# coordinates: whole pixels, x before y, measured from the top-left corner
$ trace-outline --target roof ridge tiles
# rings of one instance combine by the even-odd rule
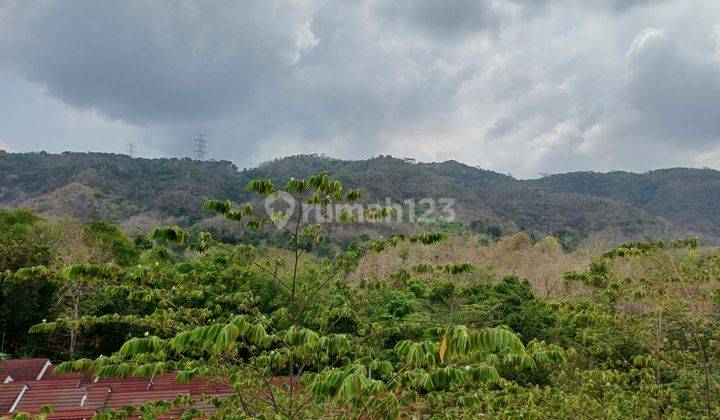
[[[176,382],[177,372],[165,372],[148,377],[132,376],[124,378],[105,377],[94,380],[92,372],[80,373],[55,373],[55,366],[47,359],[34,359],[20,360],[16,359],[0,363],[0,380],[10,371],[21,379],[6,384],[0,383],[0,413],[7,413],[11,405],[19,412],[37,413],[44,404],[52,404],[55,410],[52,418],[73,418],[92,417],[93,413],[119,408],[130,405],[137,407],[151,400],[161,400],[172,401],[177,395],[185,394],[199,401],[200,395],[229,395],[233,388],[221,382],[205,378],[195,378],[188,382]],[[70,413],[77,413],[78,417],[73,417]]]

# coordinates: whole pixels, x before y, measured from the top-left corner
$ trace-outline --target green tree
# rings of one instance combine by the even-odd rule
[[[90,246],[99,250],[108,256],[108,260],[116,262],[119,266],[127,266],[137,264],[139,255],[139,252],[134,243],[128,238],[126,234],[115,225],[107,222],[99,221],[91,221],[85,228],[84,236],[86,243]]]
[[[41,267],[21,268],[15,272],[7,271],[0,273],[0,338],[2,342],[0,353],[7,353],[15,357],[26,356],[46,355],[45,351],[48,347],[47,343],[27,335],[29,328],[45,319],[52,319],[55,315],[53,305],[58,287],[57,283],[47,268]]]
[[[97,295],[98,290],[101,286],[100,282],[112,280],[116,278],[118,271],[114,265],[99,266],[88,264],[77,264],[69,267],[61,271],[56,277],[59,282],[58,301],[60,316],[52,322],[43,321],[29,329],[30,333],[41,333],[48,334],[60,330],[69,332],[69,340],[68,351],[70,360],[75,357],[78,335],[82,329],[87,329],[103,320],[88,315],[86,307],[95,303],[94,299]]]
[[[7,210],[0,209],[0,271],[6,270],[15,271],[21,268],[42,265],[48,265],[52,257],[52,253],[50,247],[40,239],[40,232],[43,228],[42,219],[33,213],[23,209]]]
[[[491,364],[502,358],[508,362],[529,366],[544,357],[563,357],[556,350],[528,350],[511,331],[499,329],[472,331],[460,326],[439,332],[426,331],[439,340],[418,343],[402,341],[385,354],[398,361],[383,360],[381,353],[366,353],[365,338],[335,331],[347,331],[350,324],[364,329],[346,300],[354,295],[339,279],[356,265],[362,256],[407,242],[428,245],[444,239],[446,234],[423,233],[405,237],[400,235],[356,245],[330,259],[318,259],[307,254],[313,244],[321,242],[334,224],[352,223],[360,217],[347,204],[360,198],[358,190],[343,191],[342,185],[323,172],[304,179],[290,179],[281,189],[269,180],[251,181],[247,188],[263,197],[288,196],[297,203],[294,215],[279,211],[257,216],[252,206],[237,206],[229,201],[209,200],[204,206],[205,210],[215,212],[232,221],[245,221],[246,227],[259,228],[273,222],[285,232],[290,243],[289,252],[267,253],[246,245],[231,247],[216,241],[207,233],[191,234],[177,227],[156,228],[150,235],[153,239],[172,243],[196,252],[209,252],[207,262],[232,261],[238,276],[247,286],[249,277],[260,276],[271,281],[277,289],[268,295],[284,303],[267,315],[257,303],[257,294],[267,289],[247,288],[239,292],[224,291],[212,275],[194,263],[181,271],[182,283],[167,277],[165,285],[157,284],[157,274],[139,275],[143,285],[121,284],[112,288],[132,299],[154,301],[159,310],[144,316],[122,315],[116,318],[148,327],[147,336],[130,339],[112,357],[64,363],[56,371],[95,369],[97,376],[139,374],[175,370],[181,371],[177,380],[186,380],[196,375],[226,379],[237,391],[220,405],[220,413],[242,412],[249,416],[270,413],[292,418],[311,415],[328,401],[359,416],[398,413],[403,401],[417,397],[433,383],[432,389],[442,392],[481,381],[494,380],[497,374]],[[302,204],[315,205],[341,204],[334,218],[306,223]],[[390,215],[389,209],[362,212],[363,217],[373,219]],[[280,388],[271,385],[270,378],[279,374],[286,374],[287,384]],[[337,299],[339,307],[324,309],[324,300]],[[400,400],[395,395],[401,389],[405,394]],[[306,387],[297,387],[298,380],[305,381]],[[423,371],[431,376],[422,380]],[[258,380],[263,392],[257,393]],[[409,381],[416,385],[404,388]]]

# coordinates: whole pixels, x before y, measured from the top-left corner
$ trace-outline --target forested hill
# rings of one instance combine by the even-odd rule
[[[655,170],[641,174],[619,171],[607,173],[581,172],[553,175],[537,180],[533,184],[555,191],[565,193],[575,193],[613,198],[643,209],[653,214],[659,215],[680,226],[716,237],[720,236],[720,171],[710,169],[675,168]]]
[[[345,161],[312,155],[287,157],[263,164],[256,168],[239,170],[232,163],[183,159],[143,159],[114,154],[94,153],[28,153],[20,154],[0,152],[0,205],[7,207],[25,207],[48,215],[77,218],[82,220],[101,219],[117,222],[127,230],[147,228],[154,224],[172,221],[189,227],[209,216],[199,211],[204,198],[227,198],[240,202],[249,198],[243,188],[248,180],[260,177],[281,181],[293,176],[304,176],[325,169],[348,186],[363,188],[366,201],[384,203],[386,196],[397,202],[409,199],[451,197],[457,200],[455,208],[464,227],[480,232],[507,233],[523,230],[543,236],[549,231],[570,247],[585,239],[601,237],[614,241],[636,238],[660,238],[696,234],[709,241],[717,241],[720,235],[720,172],[707,169],[668,169],[639,174],[622,172],[602,173],[572,173],[525,181],[452,161],[440,163],[416,163],[386,156],[360,161]]]

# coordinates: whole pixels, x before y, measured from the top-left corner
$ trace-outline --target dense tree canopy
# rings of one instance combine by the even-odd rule
[[[84,222],[95,220],[113,221],[134,235],[160,224],[177,224],[183,227],[212,232],[225,242],[247,241],[248,237],[236,229],[229,229],[210,213],[201,212],[201,206],[206,198],[220,198],[243,202],[257,198],[243,187],[252,179],[265,178],[284,183],[290,176],[307,177],[325,168],[333,178],[364,190],[363,200],[382,203],[388,198],[399,204],[408,199],[416,201],[420,212],[420,199],[454,197],[458,224],[452,227],[480,234],[489,241],[508,234],[524,232],[536,237],[551,235],[558,237],[566,249],[574,250],[588,242],[607,241],[612,246],[631,240],[669,238],[691,234],[714,240],[720,238],[720,214],[715,210],[720,204],[720,172],[708,169],[669,169],[640,174],[618,172],[606,173],[573,173],[551,176],[536,180],[518,180],[509,176],[451,161],[439,163],[412,163],[402,159],[384,156],[358,161],[348,161],[315,155],[291,156],[262,164],[255,168],[240,170],[228,161],[194,161],[190,159],[143,159],[108,153],[49,153],[0,153],[0,207],[21,206],[49,215],[64,217],[72,216]],[[255,239],[271,239],[274,246],[283,245],[283,241],[274,241],[273,231],[254,231]],[[329,237],[329,242],[344,242],[348,233]],[[364,225],[352,235],[364,232]],[[390,233],[376,230],[377,235]]]
[[[82,227],[43,219],[22,210],[0,212],[0,235],[18,246],[2,247],[2,322],[6,352],[13,356],[46,355],[65,362],[56,371],[91,371],[97,376],[126,376],[178,371],[178,382],[201,376],[224,382],[235,390],[228,399],[208,397],[215,417],[263,417],[311,418],[325,416],[384,418],[408,415],[449,417],[612,418],[715,418],[720,416],[720,365],[716,357],[720,341],[720,251],[702,247],[692,238],[668,242],[633,242],[593,255],[592,261],[557,278],[557,287],[538,288],[536,282],[498,268],[438,257],[450,239],[481,250],[477,236],[448,237],[448,233],[431,231],[409,235],[398,234],[375,239],[365,235],[346,242],[333,255],[323,244],[359,217],[349,211],[332,220],[305,221],[299,212],[263,214],[261,207],[216,199],[206,201],[203,208],[242,228],[258,232],[279,229],[273,223],[281,220],[283,246],[268,246],[266,242],[228,243],[206,232],[163,225],[132,241],[116,225],[94,221]],[[306,204],[344,204],[361,199],[363,195],[322,172],[302,178],[290,178],[283,184],[264,178],[248,183],[248,191],[263,198],[285,193]],[[545,238],[528,247],[530,254],[565,255],[557,238]],[[392,264],[388,269],[357,277],[362,259],[370,257]],[[190,401],[177,401],[190,417],[202,414]],[[144,410],[160,414],[174,404],[149,404]],[[393,210],[380,208],[362,216],[379,217]],[[57,229],[77,232],[58,239]],[[128,411],[104,414],[109,417],[126,415]],[[475,225],[484,236],[488,226]]]

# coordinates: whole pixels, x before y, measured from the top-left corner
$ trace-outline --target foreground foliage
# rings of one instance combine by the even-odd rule
[[[560,280],[567,293],[553,300],[536,297],[530,283],[514,276],[494,277],[492,267],[478,267],[462,261],[440,264],[433,261],[398,267],[387,276],[372,275],[354,283],[346,280],[364,256],[402,247],[425,247],[446,240],[446,233],[426,233],[356,241],[330,259],[315,252],[337,226],[354,223],[359,215],[348,207],[335,218],[306,222],[299,212],[260,214],[254,206],[210,199],[202,208],[251,229],[279,229],[271,224],[289,218],[280,228],[288,244],[283,249],[223,244],[206,232],[189,232],[175,226],[160,227],[133,243],[111,226],[91,224],[83,232],[83,238],[104,252],[101,256],[57,268],[41,247],[21,246],[6,251],[5,261],[24,261],[3,273],[3,293],[27,290],[27,301],[50,295],[59,300],[52,319],[36,320],[28,340],[48,340],[68,360],[55,371],[93,371],[97,377],[139,375],[178,371],[178,382],[202,375],[226,383],[235,391],[227,398],[208,397],[202,404],[185,398],[148,404],[140,411],[150,417],[180,407],[190,416],[312,418],[322,416],[381,418],[420,415],[444,417],[617,418],[715,418],[720,416],[720,366],[715,355],[719,352],[720,254],[717,249],[701,249],[695,240],[629,243],[603,253],[584,270],[570,271]],[[306,205],[349,204],[362,197],[359,190],[347,190],[324,172],[302,179],[291,179],[281,188],[266,178],[248,183],[248,190],[265,198],[285,194]],[[8,214],[6,220],[31,226],[41,222],[29,213]],[[19,243],[27,240],[28,228],[9,229]],[[385,217],[391,209],[378,209],[361,215],[367,218]],[[102,413],[101,418],[124,417],[134,410],[129,408],[117,413]],[[17,322],[18,314],[3,312],[4,323]]]

